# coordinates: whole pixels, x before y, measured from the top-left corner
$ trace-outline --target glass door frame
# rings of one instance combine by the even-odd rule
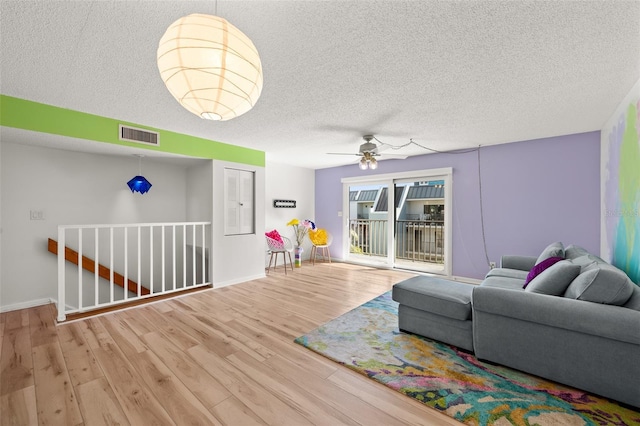
[[[380,266],[392,268],[396,267],[395,260],[395,216],[396,212],[395,205],[395,183],[406,182],[411,179],[420,179],[424,178],[444,180],[445,199],[444,228],[444,240],[443,244],[444,262],[444,275],[452,276],[452,197],[453,192],[452,183],[453,168],[443,168],[411,171],[344,178],[340,179],[343,186],[343,224],[342,228],[343,236],[342,258],[349,262],[362,263],[361,260],[350,259],[349,213],[350,209],[349,198],[349,186],[364,185],[384,185],[388,187],[387,225],[387,255],[386,262],[372,262],[371,266]]]

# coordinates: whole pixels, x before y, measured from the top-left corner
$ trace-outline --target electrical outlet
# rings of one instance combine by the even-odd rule
[[[31,210],[30,213],[30,220],[43,220],[45,219],[44,215],[44,211],[40,210]]]
[[[496,268],[496,262],[490,262],[490,268],[492,269]]]

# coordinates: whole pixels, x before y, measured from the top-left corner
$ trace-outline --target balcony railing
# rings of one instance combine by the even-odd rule
[[[397,220],[395,226],[395,258],[412,261],[430,263],[444,263],[444,220]],[[365,219],[351,219],[350,224],[350,252],[365,255],[387,257],[387,220]]]
[[[421,262],[436,263],[444,263],[444,253],[443,249],[444,237],[444,221],[398,220],[396,223],[396,259],[401,259]]]
[[[211,245],[211,222],[181,222],[175,223],[59,226],[57,247],[58,259],[58,321],[64,321],[67,314],[79,313],[161,295],[209,285],[209,249]]]

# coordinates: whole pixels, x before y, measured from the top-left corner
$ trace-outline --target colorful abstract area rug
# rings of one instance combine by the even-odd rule
[[[480,362],[472,355],[451,346],[399,331],[397,327],[397,303],[391,299],[390,291],[294,340],[298,343],[332,360],[349,367],[395,390],[418,400],[463,423],[471,425],[640,425],[640,413],[593,395],[508,368]]]

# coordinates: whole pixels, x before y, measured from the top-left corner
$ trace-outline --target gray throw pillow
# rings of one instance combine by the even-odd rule
[[[524,291],[557,296],[564,294],[566,289],[580,273],[580,266],[574,264],[570,261],[566,260],[562,260],[549,267],[530,281]]]
[[[625,304],[631,296],[634,290],[635,285],[624,272],[613,266],[608,264],[599,264],[595,263],[586,267],[575,280],[573,280],[565,292],[564,297],[604,304],[616,305],[620,306]]]
[[[569,260],[574,264],[578,265],[583,269],[587,268],[593,264],[598,262],[596,257],[590,254],[587,254],[573,258]]]
[[[546,247],[539,256],[534,264],[538,264],[543,261],[551,257],[560,257],[565,258],[564,251],[564,246],[562,242],[555,242]]]
[[[587,250],[581,247],[574,244],[571,244],[565,248],[565,258],[568,259],[574,259],[578,257],[590,254]]]

